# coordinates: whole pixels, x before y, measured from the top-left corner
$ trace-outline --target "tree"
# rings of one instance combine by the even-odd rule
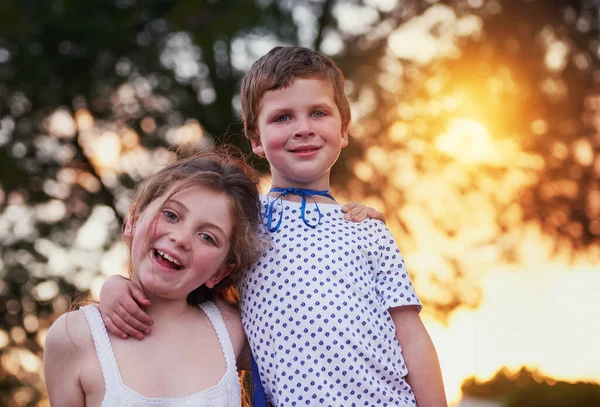
[[[461,304],[476,305],[479,299],[477,276],[497,261],[521,262],[532,254],[521,250],[523,238],[534,229],[553,242],[555,254],[566,251],[573,257],[582,252],[598,254],[600,197],[599,192],[600,163],[598,129],[597,44],[598,32],[597,5],[590,1],[548,1],[439,1],[414,15],[400,7],[392,17],[404,12],[412,17],[391,22],[392,33],[381,38],[369,31],[368,35],[348,41],[336,57],[351,81],[350,91],[358,113],[355,148],[338,170],[342,173],[354,173],[357,178],[345,181],[353,199],[374,199],[408,236],[403,245],[421,253],[415,278],[417,287],[429,287],[419,292],[444,315]],[[382,32],[384,21],[375,25]]]
[[[541,376],[538,372],[532,371],[523,368],[516,373],[512,373],[505,369],[498,371],[492,379],[483,383],[478,382],[474,378],[470,378],[463,383],[462,389],[464,394],[478,398],[498,400],[508,407],[533,407],[537,406],[544,407],[596,406],[600,401],[600,387],[596,384],[581,382],[572,383],[554,380],[550,378]]]
[[[83,3],[66,0],[39,2],[4,0],[0,6],[0,270],[3,282],[0,286],[0,349],[8,362],[0,364],[0,400],[3,405],[35,405],[44,392],[38,374],[44,330],[59,313],[66,311],[72,292],[85,292],[106,274],[124,271],[113,255],[120,252],[119,233],[133,184],[171,158],[174,148],[197,148],[214,143],[233,143],[250,152],[241,132],[237,94],[242,74],[256,58],[277,43],[307,45],[332,55],[345,72],[354,112],[352,140],[335,169],[334,182],[338,196],[345,199],[367,200],[386,212],[389,224],[409,251],[423,253],[410,263],[417,287],[431,308],[442,317],[463,304],[475,306],[480,298],[475,271],[490,246],[504,259],[519,261],[518,243],[525,224],[538,225],[564,247],[565,241],[575,251],[597,246],[599,233],[598,94],[596,85],[598,24],[596,3],[588,0],[543,2],[538,0],[466,1],[404,1],[397,4],[361,0],[251,1],[94,0]],[[423,237],[420,231],[428,228],[434,231]],[[265,161],[254,162],[265,171]]]

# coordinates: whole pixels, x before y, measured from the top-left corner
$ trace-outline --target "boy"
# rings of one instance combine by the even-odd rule
[[[385,226],[373,220],[358,224],[344,222],[331,196],[312,195],[313,218],[307,221],[302,214],[302,207],[307,208],[306,197],[287,193],[278,213],[270,213],[280,192],[276,190],[267,196],[267,226],[271,228],[275,250],[267,252],[245,280],[242,292],[242,320],[269,399],[275,405],[338,405],[446,406],[446,402],[436,351],[417,313],[421,308],[394,240]],[[253,152],[266,158],[270,164],[273,188],[327,191],[330,185],[329,174],[341,151],[348,143],[348,128],[351,117],[349,105],[345,95],[343,74],[331,59],[315,51],[297,47],[276,47],[254,63],[242,81],[241,100],[245,133],[252,143]],[[285,227],[276,228],[276,222],[284,222]],[[324,214],[320,222],[317,210]]]
[[[336,406],[404,406],[435,407],[447,405],[436,352],[419,316],[421,305],[413,289],[401,255],[391,234],[384,224],[373,220],[361,223],[345,222],[340,207],[328,193],[330,169],[347,143],[350,109],[343,88],[343,74],[331,59],[315,51],[298,47],[276,47],[255,62],[243,80],[241,92],[242,114],[246,136],[250,139],[254,153],[266,157],[271,167],[273,189],[263,198],[266,226],[270,233],[272,244],[263,257],[246,275],[242,284],[242,320],[269,402],[278,407],[299,405]]]

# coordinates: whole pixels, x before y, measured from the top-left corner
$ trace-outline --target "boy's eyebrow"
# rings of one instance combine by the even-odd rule
[[[312,110],[313,109],[333,109],[334,107],[329,103],[322,102],[318,102],[310,106]]]
[[[291,111],[292,109],[287,107],[284,107],[280,108],[276,108],[272,110],[268,111],[269,115],[277,115],[287,113]]]
[[[316,102],[308,106],[310,110],[316,110],[320,109],[325,110],[330,110],[336,108],[331,103],[323,102]],[[294,110],[294,106],[285,106],[283,107],[278,107],[273,109],[268,112],[269,115],[276,115],[288,113]]]

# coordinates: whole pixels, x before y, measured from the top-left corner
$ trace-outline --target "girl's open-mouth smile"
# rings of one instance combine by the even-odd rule
[[[163,251],[154,248],[152,251],[152,258],[154,262],[167,271],[178,271],[182,270],[183,266],[182,266],[180,261],[174,257]]]

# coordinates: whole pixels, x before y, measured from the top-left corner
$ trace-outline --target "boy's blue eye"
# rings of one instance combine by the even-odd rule
[[[170,220],[175,221],[179,218],[177,216],[174,212],[167,210],[163,210],[162,212],[164,216],[168,218]]]

